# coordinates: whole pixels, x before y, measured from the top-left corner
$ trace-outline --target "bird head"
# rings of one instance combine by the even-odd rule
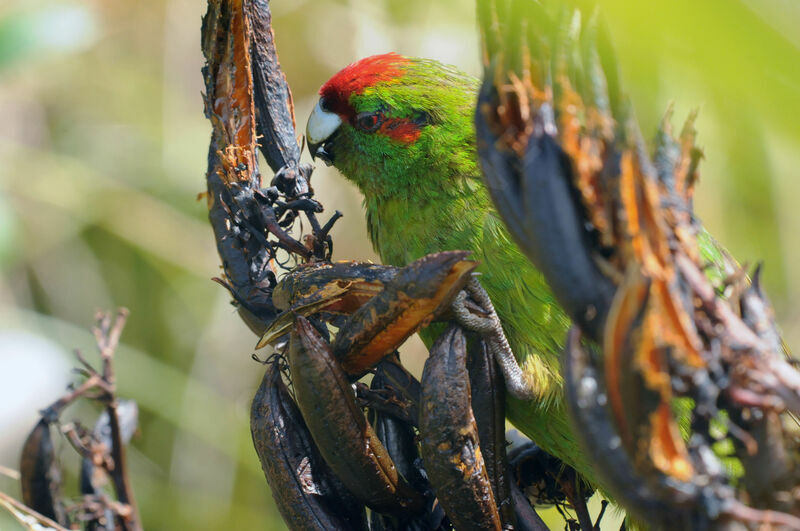
[[[311,155],[335,167],[349,179],[356,183],[368,197],[372,194],[384,195],[419,185],[419,179],[432,174],[442,175],[448,169],[435,166],[446,165],[455,157],[470,156],[465,151],[474,150],[472,119],[478,81],[453,68],[432,60],[412,58],[390,53],[365,58],[342,69],[321,87],[318,100],[308,120],[306,136]]]

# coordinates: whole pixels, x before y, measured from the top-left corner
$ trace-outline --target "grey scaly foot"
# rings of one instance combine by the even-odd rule
[[[512,396],[521,399],[532,399],[535,395],[535,391],[525,378],[509,344],[488,293],[484,290],[477,278],[473,276],[452,303],[452,309],[459,324],[468,330],[481,334],[490,351],[500,367],[503,374],[507,389]],[[473,306],[467,298],[468,294],[479,305],[481,312],[487,316],[482,317],[470,311],[468,307]]]

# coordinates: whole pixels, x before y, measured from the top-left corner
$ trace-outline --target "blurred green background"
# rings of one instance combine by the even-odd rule
[[[0,9],[0,464],[16,470],[20,447],[39,410],[59,395],[71,378],[71,348],[93,349],[89,329],[96,309],[125,305],[132,311],[117,362],[121,395],[138,400],[141,409],[140,430],[129,452],[132,477],[146,529],[283,529],[249,440],[248,407],[263,369],[249,358],[256,339],[237,318],[224,291],[208,279],[218,273],[218,261],[203,202],[195,200],[204,187],[205,159],[210,129],[202,114],[199,33],[204,3],[197,0],[155,0],[136,2],[5,0]],[[700,106],[699,140],[706,152],[696,209],[709,228],[742,262],[766,261],[765,281],[790,347],[800,345],[800,245],[800,33],[800,4],[793,0],[679,0],[653,2],[603,1],[627,86],[646,135],[652,133],[669,101],[675,101],[676,128],[693,106]],[[468,0],[273,0],[274,25],[281,62],[294,93],[299,124],[304,123],[319,85],[345,64],[368,54],[391,51],[437,58],[479,75],[478,45],[473,3]],[[337,259],[372,259],[356,191],[333,172],[319,167],[313,182],[325,207],[346,213],[333,232]],[[69,410],[63,419],[92,421],[93,409],[85,405]],[[17,482],[0,472],[0,490],[19,497]],[[72,451],[59,444],[66,467],[76,470]],[[407,348],[419,368],[422,359],[418,341]],[[0,529],[15,529],[6,514],[0,514]],[[66,478],[67,493],[75,493],[75,475]]]

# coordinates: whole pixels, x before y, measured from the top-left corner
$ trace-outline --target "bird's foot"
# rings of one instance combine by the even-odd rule
[[[499,319],[489,296],[476,277],[473,276],[454,300],[451,307],[458,323],[466,329],[481,334],[489,349],[502,371],[507,389],[512,396],[519,399],[532,399],[535,395],[535,390],[524,376],[523,372],[517,361],[506,337]]]

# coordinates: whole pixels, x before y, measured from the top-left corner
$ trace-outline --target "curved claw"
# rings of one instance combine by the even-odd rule
[[[536,390],[533,385],[525,376],[514,355],[488,293],[483,289],[476,277],[471,277],[465,286],[466,290],[461,292],[452,303],[451,308],[456,317],[457,322],[467,330],[480,333],[483,337],[489,350],[502,372],[506,388],[512,396],[521,400],[530,400],[536,396]],[[466,307],[466,295],[467,291],[480,305],[482,310],[486,313],[488,317],[479,317],[471,313]]]

